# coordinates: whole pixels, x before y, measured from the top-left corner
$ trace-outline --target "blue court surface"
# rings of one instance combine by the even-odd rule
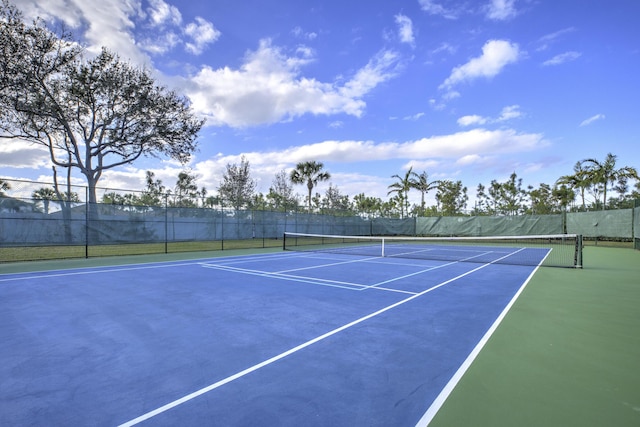
[[[535,271],[536,267],[485,263],[451,262],[314,253],[279,253],[24,274],[0,275],[0,425],[87,426],[149,425],[154,426],[406,426],[426,425]]]

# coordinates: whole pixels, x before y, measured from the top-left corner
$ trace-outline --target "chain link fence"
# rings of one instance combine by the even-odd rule
[[[203,207],[189,207],[175,206],[177,199],[165,194],[158,205],[148,206],[126,204],[128,195],[141,193],[105,188],[97,189],[98,200],[119,200],[119,204],[89,203],[87,186],[73,186],[56,190],[50,185],[26,181],[6,181],[10,186],[0,194],[0,262],[42,259],[188,251],[278,247],[285,231],[291,232],[334,235],[425,236],[506,236],[560,234],[566,233],[583,235],[586,240],[634,242],[635,248],[640,248],[640,201],[631,209],[570,213],[557,215],[428,217],[410,218],[368,218],[351,214],[328,214],[310,213],[301,208],[286,211],[264,210],[235,210],[225,206]]]

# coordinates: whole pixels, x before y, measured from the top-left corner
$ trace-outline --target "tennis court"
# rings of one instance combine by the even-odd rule
[[[536,249],[526,258],[539,257],[531,266],[501,262],[522,255],[523,247],[478,248],[470,263],[466,251],[463,259],[450,261],[394,256],[371,256],[320,250],[290,252],[33,273],[0,275],[1,334],[0,371],[4,382],[0,396],[0,425],[292,425],[406,426],[426,425],[549,252]]]

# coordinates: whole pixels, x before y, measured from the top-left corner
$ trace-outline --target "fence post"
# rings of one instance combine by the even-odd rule
[[[636,237],[636,214],[637,210],[640,205],[640,199],[636,199],[633,204],[632,209],[632,214],[631,212],[632,217],[631,224],[631,238],[634,250],[635,249],[640,249],[640,246],[638,245],[639,241]]]
[[[165,254],[169,253],[168,252],[168,201],[169,195],[167,192],[164,197],[165,199],[164,203],[165,217],[165,235],[164,244]]]
[[[90,227],[89,220],[90,222],[89,215],[89,191],[88,186],[85,186],[85,258],[88,259],[89,257],[89,225]],[[68,195],[69,202],[69,206],[71,206],[71,194]],[[71,193],[70,191],[69,189],[69,193]]]
[[[220,199],[221,214],[222,212],[221,219],[221,250],[224,250],[224,240],[225,236],[224,232],[225,230],[225,226],[224,226],[226,214],[224,208],[224,200]]]

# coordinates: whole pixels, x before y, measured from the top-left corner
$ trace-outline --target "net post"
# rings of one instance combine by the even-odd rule
[[[286,249],[286,232],[284,232],[283,235],[283,241],[282,248],[284,252]]]
[[[386,239],[382,238],[381,249],[381,256],[384,257],[385,257],[385,240]]]
[[[583,235],[579,233],[576,237],[576,249],[575,262],[574,264],[576,268],[583,268]]]

